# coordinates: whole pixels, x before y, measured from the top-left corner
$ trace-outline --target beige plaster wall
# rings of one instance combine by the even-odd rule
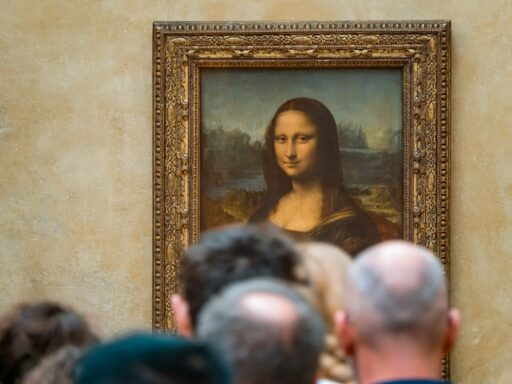
[[[21,299],[52,298],[71,303],[89,315],[102,335],[111,335],[133,327],[149,328],[151,320],[151,38],[152,20],[321,19],[420,19],[444,18],[453,20],[452,219],[452,257],[453,301],[462,311],[464,323],[458,347],[453,355],[453,378],[460,383],[508,383],[512,378],[510,355],[512,348],[512,193],[511,60],[512,8],[508,0],[411,0],[407,1],[385,0],[283,0],[261,1],[220,0],[128,1],[0,0],[0,311]]]

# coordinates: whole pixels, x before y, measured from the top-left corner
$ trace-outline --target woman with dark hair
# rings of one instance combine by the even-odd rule
[[[267,196],[262,206],[253,215],[249,221],[268,220],[282,228],[295,237],[328,242],[339,246],[347,252],[354,256],[363,249],[379,241],[380,237],[376,225],[368,215],[358,208],[346,192],[343,183],[341,160],[335,119],[327,107],[319,101],[309,98],[294,98],[283,103],[275,113],[266,129],[263,156],[264,175],[267,186]]]
[[[99,341],[89,327],[85,319],[74,311],[57,303],[44,301],[28,304],[20,304],[8,313],[0,317],[0,384],[13,384],[20,383],[26,374],[47,356],[54,353],[62,347],[68,345],[83,347],[95,344]]]

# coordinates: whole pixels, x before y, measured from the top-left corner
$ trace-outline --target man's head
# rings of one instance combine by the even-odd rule
[[[345,289],[345,311],[337,319],[341,340],[347,352],[355,357],[360,364],[363,357],[391,358],[401,353],[424,360],[429,358],[438,365],[443,354],[451,349],[454,342],[459,320],[458,311],[449,309],[446,284],[444,278],[442,266],[433,254],[425,248],[401,241],[393,241],[379,244],[368,249],[358,256],[349,269]]]
[[[74,383],[79,384],[177,384],[231,384],[231,374],[228,367],[220,357],[205,344],[194,341],[162,335],[146,334],[134,334],[101,345],[93,349],[78,362],[74,370]]]
[[[308,302],[296,291],[285,283],[270,279],[254,279],[230,285],[206,305],[200,315],[197,331],[198,337],[216,347],[232,367],[236,384],[311,384],[317,371],[319,355],[324,346],[325,328],[320,316]]]
[[[182,260],[181,275],[183,291],[183,296],[173,295],[172,302],[178,330],[182,335],[189,336],[193,333],[201,307],[215,294],[231,283],[257,277],[273,277],[297,283],[296,269],[300,259],[293,242],[274,226],[268,225],[239,225],[208,232],[198,242],[187,249]]]

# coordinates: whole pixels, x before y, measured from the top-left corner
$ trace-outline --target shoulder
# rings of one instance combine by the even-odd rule
[[[273,205],[269,200],[265,200],[252,214],[249,218],[247,222],[254,223],[255,223],[268,220],[269,214],[273,207]]]

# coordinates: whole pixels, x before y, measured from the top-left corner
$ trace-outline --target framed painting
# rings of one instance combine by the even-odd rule
[[[179,291],[180,259],[185,246],[198,239],[202,231],[232,223],[269,220],[296,237],[334,243],[353,255],[374,242],[392,238],[402,238],[428,247],[437,254],[449,274],[449,169],[450,25],[448,21],[296,22],[155,22],[153,32],[153,129],[154,135],[153,210],[153,327],[159,330],[171,330],[175,327],[169,300],[172,293]]]

